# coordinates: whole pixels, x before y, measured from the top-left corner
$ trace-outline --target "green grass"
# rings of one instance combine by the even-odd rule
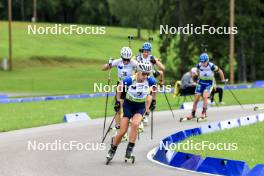
[[[91,118],[98,118],[104,116],[105,98],[101,96],[101,98],[82,99],[76,100],[63,100],[35,102],[26,103],[6,104],[1,104],[0,119],[0,131],[6,131],[24,128],[28,128],[33,127],[46,125],[48,124],[61,123],[63,119],[64,114],[68,113],[81,112],[87,112]],[[247,89],[245,90],[238,90],[234,91],[234,92],[242,103],[246,104],[253,103],[263,103],[264,101],[263,96],[258,96],[264,94],[264,89]],[[159,94],[157,98],[157,111],[165,110],[169,110],[167,103],[163,94]],[[224,100],[227,104],[225,105],[237,104],[231,96],[229,92],[225,92]],[[108,116],[114,115],[113,107],[112,105],[113,101],[113,97],[110,97],[109,101]],[[173,98],[172,95],[168,94],[168,97],[173,109],[179,109],[176,106],[176,99]]]
[[[28,59],[34,57],[43,57],[47,58],[52,57],[66,57],[74,59],[86,59],[105,60],[110,56],[115,57],[119,57],[119,52],[122,46],[126,45],[127,47],[128,43],[127,36],[130,35],[136,36],[137,30],[132,28],[110,27],[106,25],[106,34],[102,35],[51,35],[53,34],[45,35],[38,35],[28,34],[27,27],[29,25],[34,25],[34,23],[20,22],[13,22],[13,57],[16,59]],[[0,24],[0,36],[1,40],[0,47],[0,57],[8,57],[8,23],[2,21]],[[144,40],[136,39],[132,41],[132,49],[134,50],[135,54],[141,46]],[[52,26],[55,24],[49,23],[35,23],[39,26]],[[146,30],[142,30],[142,35],[146,40],[149,35]],[[158,55],[157,45],[154,45],[154,54]],[[70,26],[65,24],[64,24],[61,26]],[[157,39],[153,42],[157,44]],[[79,25],[84,27],[88,25]]]
[[[120,54],[120,50],[122,46],[128,46],[127,36],[130,35],[136,36],[137,30],[132,28],[110,27],[106,27],[106,35],[28,35],[26,26],[33,23],[21,22],[13,22],[13,56],[14,68],[12,73],[0,71],[0,80],[2,84],[0,86],[0,92],[19,92],[47,94],[58,94],[83,93],[92,92],[93,82],[105,82],[108,73],[100,71],[102,63],[107,63],[110,56],[114,58],[119,58]],[[8,57],[8,33],[7,22],[0,21],[0,59]],[[142,30],[142,35],[144,39],[134,39],[131,44],[135,56],[142,44],[150,35],[146,30]],[[159,57],[158,50],[158,37],[154,36],[153,54]],[[55,25],[46,23],[37,23],[38,26]],[[117,74],[113,73],[111,77],[115,78]]]
[[[11,72],[0,72],[0,80],[3,84],[0,84],[0,92],[22,92],[46,94],[69,94],[84,93],[93,92],[93,86],[95,82],[100,83],[106,84],[107,82],[108,72],[101,71],[101,64],[92,63],[88,63],[84,62],[84,64],[76,63],[60,63],[56,62],[55,64],[53,63],[48,66],[34,66],[26,68],[17,69]],[[113,78],[112,83],[116,84],[115,78]],[[111,73],[116,76],[116,70]]]
[[[208,157],[206,156],[221,158],[229,159],[246,161],[251,168],[258,164],[263,164],[264,160],[264,152],[263,147],[264,143],[262,134],[264,134],[264,122],[260,122],[252,125],[237,128],[229,129],[221,131],[192,137],[187,139],[194,144],[198,143],[202,143],[202,141],[208,141],[208,143],[212,143],[216,144],[221,143],[225,143],[227,150],[209,150],[207,146],[205,150],[179,150],[187,153],[192,153],[201,155],[203,157]],[[228,146],[230,142],[233,147]],[[184,143],[188,141],[182,142]]]

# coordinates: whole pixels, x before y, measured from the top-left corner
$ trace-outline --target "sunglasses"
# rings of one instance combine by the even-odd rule
[[[130,59],[127,59],[123,58],[121,59],[125,62],[130,62]]]

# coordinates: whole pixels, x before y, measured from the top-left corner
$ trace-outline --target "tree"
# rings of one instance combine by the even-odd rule
[[[152,25],[157,13],[158,7],[158,5],[157,0],[108,0],[111,13],[119,20],[123,26],[137,27],[137,37],[141,39],[141,30],[142,28],[153,29]]]

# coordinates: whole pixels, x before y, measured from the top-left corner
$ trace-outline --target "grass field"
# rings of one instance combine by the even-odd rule
[[[130,35],[136,36],[137,30],[132,28],[110,27],[106,26],[106,34],[102,35],[36,35],[28,34],[28,25],[47,26],[52,26],[55,24],[49,23],[40,23],[18,22],[13,22],[13,51],[14,59],[20,60],[33,58],[37,57],[52,58],[58,58],[65,57],[73,59],[82,59],[105,60],[110,56],[115,57],[119,57],[119,52],[121,47],[128,44],[127,36]],[[0,57],[8,57],[8,23],[6,22],[0,21],[0,36],[1,40],[0,45]],[[132,41],[132,48],[134,51],[138,51],[144,41],[145,40],[136,40],[136,39]],[[157,55],[158,53],[157,38],[154,42],[154,54]],[[142,30],[142,36],[146,39],[150,36],[146,30]],[[70,26],[68,24],[61,26]],[[84,24],[79,26],[85,26]]]
[[[13,22],[13,53],[14,69],[11,73],[0,71],[0,92],[18,92],[46,94],[52,95],[57,94],[62,94],[85,93],[92,92],[93,82],[105,82],[107,78],[107,72],[100,71],[102,63],[107,63],[110,56],[114,58],[119,58],[120,54],[120,50],[122,46],[128,46],[127,36],[130,35],[136,36],[136,29],[130,28],[110,27],[106,27],[106,35],[32,35],[28,35],[26,26],[33,23],[17,22]],[[8,57],[8,53],[7,22],[0,22],[0,59]],[[134,39],[131,44],[134,54],[136,54],[141,45],[150,35],[146,30],[142,30],[142,36],[146,39]],[[154,37],[153,48],[153,54],[158,56],[158,37]],[[42,23],[37,23],[38,26],[45,26],[54,24]],[[114,71],[112,75],[114,85],[116,75]]]
[[[93,118],[104,117],[105,98],[103,97],[101,98],[82,99],[76,100],[59,100],[53,101],[33,102],[27,103],[5,104],[1,104],[0,119],[0,131],[7,131],[17,129],[33,127],[63,122],[63,118],[64,114],[68,113],[81,112],[86,112]],[[234,92],[241,102],[245,104],[254,103],[263,103],[264,99],[262,95],[264,94],[264,89],[246,89],[242,90],[238,90],[234,91]],[[169,109],[167,103],[163,94],[159,94],[157,98],[157,111]],[[226,103],[226,105],[232,105],[237,104],[236,102],[228,91],[224,91],[224,100]],[[108,116],[114,115],[113,106],[113,96],[109,100]],[[176,99],[173,98],[172,95],[168,95],[169,100],[174,109],[179,109],[176,106]],[[218,98],[215,99],[218,100]]]
[[[200,143],[203,141],[207,141],[210,143],[218,144],[219,143],[225,143],[226,147],[225,148],[230,150],[208,150],[210,149],[204,150],[179,150],[188,153],[192,153],[201,155],[204,157],[209,156],[213,157],[230,159],[246,161],[251,168],[258,164],[264,164],[264,152],[263,147],[264,143],[262,135],[258,134],[264,134],[264,122],[260,122],[252,125],[236,128],[225,130],[218,132],[208,134],[204,134],[188,138],[188,140],[193,142],[193,144]],[[233,145],[238,147],[229,147],[229,143]]]

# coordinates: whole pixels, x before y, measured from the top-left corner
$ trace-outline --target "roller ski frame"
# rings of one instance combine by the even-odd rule
[[[112,149],[111,148],[108,152],[107,156],[106,157],[106,161],[107,159],[106,164],[107,166],[113,158],[115,154],[116,151],[112,152],[114,153],[109,154]]]
[[[197,119],[197,123],[202,122],[203,122],[207,121],[207,116],[203,117],[198,117]]]
[[[191,119],[186,118],[188,117],[181,117],[179,121],[182,122],[188,121],[192,121],[196,119],[198,117],[196,116]]]
[[[130,162],[133,164],[135,163],[135,156],[133,155],[129,156],[130,157],[126,156],[125,157],[125,163]]]
[[[255,106],[254,109],[254,111],[259,111],[264,110],[264,108],[263,107],[259,107]]]
[[[125,158],[125,163],[130,162],[133,164],[135,163],[135,156],[133,154],[133,148],[130,149],[132,150],[128,150],[127,148]]]

